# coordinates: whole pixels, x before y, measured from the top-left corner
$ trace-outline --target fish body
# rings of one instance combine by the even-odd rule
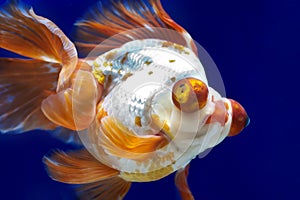
[[[68,152],[56,151],[43,159],[51,179],[70,184],[80,184],[79,193],[82,199],[106,199],[110,200],[123,198],[128,191],[132,182],[145,182],[158,180],[176,171],[175,182],[183,200],[190,200],[194,199],[187,183],[189,162],[197,156],[201,157],[227,137],[237,135],[249,124],[249,119],[243,107],[236,101],[223,97],[209,85],[204,66],[198,57],[196,44],[185,30],[173,21],[163,9],[159,0],[141,0],[133,2],[113,0],[109,5],[98,4],[81,20],[76,23],[77,31],[76,47],[53,22],[35,14],[33,10],[13,1],[0,11],[0,47],[29,58],[25,59],[0,58],[0,94],[3,103],[0,108],[0,131],[5,132],[23,132],[35,129],[42,129],[51,132],[56,131],[61,138],[78,138],[76,142],[82,145],[82,150]],[[77,50],[86,57],[78,59]]]
[[[94,74],[103,74],[103,76],[111,78],[109,83],[104,83],[105,88],[109,88],[106,96],[103,97],[101,108],[106,112],[108,117],[113,117],[114,121],[110,126],[118,126],[115,124],[120,124],[128,129],[131,133],[137,136],[152,136],[161,132],[163,128],[153,124],[155,120],[154,117],[159,116],[162,127],[164,122],[170,129],[168,130],[169,138],[172,142],[162,148],[144,154],[145,159],[141,160],[138,152],[136,156],[128,157],[120,156],[103,155],[97,151],[98,146],[94,144],[95,148],[87,148],[93,153],[104,163],[108,163],[113,168],[120,170],[124,175],[126,179],[133,179],[130,181],[152,181],[163,177],[186,166],[195,156],[201,153],[205,150],[214,146],[227,136],[230,125],[230,120],[223,127],[207,128],[213,124],[205,124],[209,116],[213,114],[215,106],[213,102],[208,103],[201,111],[193,113],[183,113],[172,103],[172,88],[176,81],[191,77],[201,80],[206,84],[208,84],[203,66],[197,57],[190,49],[181,46],[179,51],[177,44],[165,45],[169,42],[155,39],[149,39],[147,40],[137,40],[125,44],[120,48],[112,50],[100,56],[95,60],[88,62],[93,68]],[[138,178],[129,178],[130,174],[137,176],[137,174],[142,174],[167,169],[165,173],[157,177],[142,179]],[[210,87],[210,91],[208,99],[211,100],[213,94],[215,99],[221,99],[220,95]],[[83,143],[88,147],[90,146],[90,141]],[[84,141],[85,132],[80,134]],[[213,129],[210,134],[207,129]],[[138,117],[139,123],[136,122]]]

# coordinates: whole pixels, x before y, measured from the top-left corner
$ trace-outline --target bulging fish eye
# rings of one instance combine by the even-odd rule
[[[229,136],[234,136],[239,134],[243,129],[249,125],[250,121],[250,119],[247,114],[244,108],[237,102],[235,100],[229,99],[230,102],[232,107],[232,120],[230,129],[228,137]]]
[[[187,78],[179,81],[173,86],[172,93],[172,98],[173,102],[177,108],[184,112],[191,113],[203,108],[206,105],[207,101],[208,93],[208,89],[205,83],[200,80],[193,78]]]

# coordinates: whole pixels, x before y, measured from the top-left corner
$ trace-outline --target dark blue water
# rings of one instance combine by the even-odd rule
[[[219,145],[205,158],[192,160],[189,181],[192,190],[197,200],[276,200],[299,199],[300,173],[300,134],[296,126],[299,122],[299,99],[296,95],[299,91],[299,73],[295,70],[299,68],[300,42],[300,15],[299,10],[300,2],[296,0],[244,0],[227,0],[194,1],[188,0],[163,0],[163,4],[173,19],[187,29],[194,39],[200,43],[210,54],[218,66],[223,78],[226,88],[227,96],[238,100],[246,109],[251,119],[251,124],[243,133],[236,137],[227,139]],[[20,135],[0,135],[0,199],[25,200],[71,200],[76,198],[72,189],[67,185],[52,181],[45,172],[41,159],[50,149],[59,148],[66,149],[70,147],[42,132],[37,131]],[[96,0],[75,1],[65,0],[40,1],[36,0],[26,1],[31,3],[36,13],[52,20],[69,36],[72,30],[72,25]],[[150,200],[178,199],[172,175],[162,180],[150,183],[133,184],[131,189],[126,199],[131,200],[139,199]]]

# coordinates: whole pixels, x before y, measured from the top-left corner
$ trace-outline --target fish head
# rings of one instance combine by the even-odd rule
[[[172,150],[177,158],[178,166],[184,166],[188,164],[190,160],[203,153],[209,151],[215,146],[224,140],[228,136],[234,136],[239,134],[245,127],[249,125],[250,120],[244,108],[237,101],[223,97],[203,80],[196,76],[193,77],[186,77],[177,81],[170,87],[156,96],[153,103],[151,112],[153,127],[166,135],[170,142],[169,147],[173,146]]]

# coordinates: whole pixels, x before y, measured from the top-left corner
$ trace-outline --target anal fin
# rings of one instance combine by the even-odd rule
[[[79,198],[89,200],[118,200],[122,199],[126,194],[131,186],[130,182],[126,181],[119,177],[119,171],[111,168],[103,164],[96,159],[86,150],[80,150],[78,151],[70,152],[66,153],[61,151],[58,151],[48,157],[44,157],[44,162],[47,168],[49,174],[51,178],[57,181],[72,184],[79,184],[78,190]]]
[[[44,157],[44,162],[47,168],[49,176],[53,179],[60,182],[72,184],[82,184],[91,183],[115,177],[119,175],[119,171],[111,168],[103,164],[96,159],[86,150],[77,150],[79,151],[70,152],[66,153],[61,151],[55,151],[52,155]]]
[[[123,199],[125,195],[126,195],[130,188],[131,184],[130,182],[126,181],[119,177],[116,177],[112,178],[100,181],[87,184],[86,184],[79,186],[78,190],[79,198],[83,200],[119,200]]]

